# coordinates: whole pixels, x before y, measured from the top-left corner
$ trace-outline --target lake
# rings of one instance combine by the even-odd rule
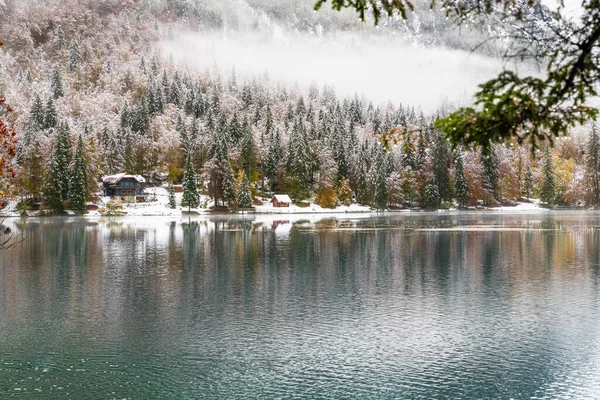
[[[293,216],[163,218],[87,219],[81,218],[13,219],[9,223],[27,234],[27,240],[0,254],[0,398],[17,397],[44,399],[254,399],[539,399],[600,399],[600,212],[543,212],[534,214],[464,213],[407,213],[377,216],[345,215],[327,217]]]

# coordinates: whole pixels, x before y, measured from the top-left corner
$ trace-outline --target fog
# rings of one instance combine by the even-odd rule
[[[221,71],[229,73],[234,67],[238,75],[255,76],[267,73],[272,82],[281,82],[291,85],[298,83],[301,88],[306,88],[312,83],[333,85],[338,94],[352,96],[358,92],[379,105],[388,101],[420,107],[429,113],[445,103],[462,104],[470,102],[478,84],[498,74],[503,68],[502,60],[467,51],[410,43],[397,31],[371,29],[372,25],[341,30],[330,29],[325,32],[319,30],[319,26],[306,32],[285,28],[280,24],[271,22],[268,17],[261,18],[258,24],[249,24],[236,14],[235,24],[225,21],[225,28],[219,33],[195,33],[185,32],[175,35],[173,40],[161,42],[162,54],[189,68],[203,69],[218,66]],[[246,8],[237,8],[238,13],[241,9],[248,15]]]

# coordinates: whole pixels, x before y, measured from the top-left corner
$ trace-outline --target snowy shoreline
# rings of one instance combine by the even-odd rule
[[[207,217],[247,216],[272,215],[295,215],[304,216],[343,215],[360,214],[366,216],[379,216],[389,214],[451,213],[510,213],[535,212],[544,213],[554,211],[594,211],[583,209],[553,209],[539,207],[537,203],[519,203],[514,206],[505,206],[481,208],[457,209],[453,208],[449,209],[428,210],[424,209],[400,209],[377,211],[368,207],[354,204],[349,206],[339,206],[334,209],[321,207],[312,203],[307,207],[299,207],[294,205],[284,208],[276,208],[271,205],[256,206],[253,210],[223,212],[219,213],[206,208],[189,210],[179,208],[171,209],[160,203],[147,203],[134,205],[124,205],[123,215],[109,217],[113,218],[150,217],[194,217],[198,216]],[[18,218],[22,217],[14,207],[4,212],[0,212],[0,218]],[[96,218],[105,217],[98,211],[90,211],[81,217],[90,218]],[[48,218],[48,216],[42,216],[32,213],[24,218]],[[71,212],[67,212],[63,217],[76,216]]]

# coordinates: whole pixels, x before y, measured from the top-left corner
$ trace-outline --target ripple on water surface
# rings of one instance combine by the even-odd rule
[[[452,214],[448,213],[359,218],[345,217],[294,221],[291,216],[189,220],[114,220],[92,223],[78,218],[41,220],[33,224],[17,222],[15,228],[28,231],[30,240],[0,255],[0,397],[73,398],[289,398],[322,399],[356,398],[467,399],[479,398],[552,399],[600,399],[600,249],[600,214],[552,213],[545,215]]]

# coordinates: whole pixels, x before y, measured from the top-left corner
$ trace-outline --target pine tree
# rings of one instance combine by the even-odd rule
[[[435,178],[431,177],[428,181],[427,185],[426,185],[424,193],[424,197],[422,201],[424,207],[434,209],[439,207],[441,200],[437,183],[435,182]]]
[[[385,155],[382,150],[378,149],[374,167],[376,171],[376,174],[374,182],[374,189],[373,200],[375,208],[379,210],[383,210],[387,208],[388,202],[388,196],[387,177],[388,175],[386,170]]]
[[[275,184],[275,179],[277,176],[279,163],[280,163],[281,152],[280,145],[280,139],[279,132],[275,130],[275,133],[271,135],[271,138],[269,142],[269,147],[265,161],[263,166],[263,170],[265,175],[270,182],[271,190],[273,192]]]
[[[228,161],[226,164],[222,166],[223,170],[223,174],[222,195],[223,200],[229,204],[227,205],[231,208],[235,207],[237,200],[237,190],[234,176],[233,171]]]
[[[544,150],[543,165],[543,179],[542,186],[540,192],[540,200],[544,203],[552,206],[555,202],[556,193],[555,192],[555,179],[553,167],[553,161],[551,152],[549,146],[547,145]]]
[[[242,177],[239,190],[237,195],[238,207],[244,209],[253,207],[252,195],[249,181],[246,173],[242,171]]]
[[[455,182],[455,189],[456,199],[459,207],[465,208],[468,204],[469,196],[469,188],[464,169],[463,156],[460,151],[457,155],[456,163]]]
[[[425,163],[426,158],[427,160],[427,147],[425,139],[422,133],[420,133],[417,145],[417,152],[415,160],[416,170],[420,170],[423,166]]]
[[[596,129],[596,125],[594,124],[590,133],[587,145],[586,166],[587,184],[588,182],[590,193],[590,198],[591,204],[595,207],[600,206],[600,184],[599,180],[600,158],[600,139]]]
[[[71,201],[70,208],[78,214],[84,214],[86,210],[86,204],[88,195],[87,192],[87,176],[86,153],[83,140],[81,135],[79,135],[71,173],[69,189],[69,200]]]
[[[290,145],[288,153],[288,171],[296,180],[299,186],[298,189],[302,192],[306,192],[311,184],[312,180],[312,155],[307,135],[302,122],[300,121],[296,121],[290,142]]]
[[[413,171],[417,169],[416,157],[413,145],[411,141],[410,136],[408,136],[403,145],[403,152],[402,165],[409,168]]]
[[[176,207],[176,199],[174,189],[172,182],[169,182],[168,188],[169,196],[168,207],[171,209],[175,209]]]
[[[270,104],[267,104],[266,118],[265,127],[265,134],[267,137],[270,136],[273,128],[273,118],[271,109]]]
[[[37,93],[30,111],[29,123],[34,131],[41,130],[45,128],[45,124],[46,112],[40,96]]]
[[[52,99],[50,98],[47,102],[45,110],[44,123],[44,128],[47,129],[55,128],[58,122],[58,115]]]
[[[70,71],[73,71],[78,67],[82,60],[80,45],[77,39],[73,39],[70,44],[69,51],[69,61],[68,65]]]
[[[435,177],[440,197],[442,201],[450,201],[452,198],[452,190],[450,182],[449,166],[450,162],[449,157],[449,150],[448,143],[440,133],[436,132],[434,139],[434,143],[432,155],[432,160],[434,168]]]
[[[182,92],[181,83],[178,75],[177,72],[176,72],[170,87],[169,92],[169,102],[173,104],[178,107],[181,105],[182,101]]]
[[[63,200],[67,199],[69,194],[69,169],[72,157],[72,141],[69,127],[66,123],[62,123],[59,127],[57,134],[56,147],[55,154],[58,158],[58,170],[57,170],[59,182],[60,192]]]
[[[72,146],[69,129],[67,123],[61,123],[58,128],[54,152],[49,164],[47,178],[43,190],[44,197],[46,204],[56,211],[63,211],[63,201],[69,198],[69,186],[70,176],[69,169],[71,160]]]
[[[532,192],[533,182],[533,172],[530,163],[528,162],[526,167],[526,171],[524,179],[524,184],[525,194],[526,198],[530,198],[531,190]]]
[[[238,144],[241,139],[243,135],[242,129],[239,123],[237,112],[234,112],[234,114],[231,121],[229,125],[229,136],[231,141],[234,145]]]
[[[53,95],[54,100],[64,96],[64,86],[62,81],[62,77],[59,69],[57,65],[53,71],[51,77],[50,89]]]
[[[183,195],[181,203],[182,207],[188,207],[188,211],[192,208],[197,208],[199,205],[199,196],[197,184],[197,177],[192,165],[191,155],[187,155],[184,167],[184,172],[182,184],[183,188]]]
[[[256,175],[257,167],[257,151],[252,134],[252,132],[247,120],[245,118],[243,126],[243,130],[244,134],[242,142],[242,148],[240,158],[240,165],[246,175],[248,179],[254,180]]]
[[[490,195],[496,200],[498,200],[498,194],[497,190],[498,182],[498,161],[495,148],[493,147],[489,150],[489,154],[482,153],[481,158],[481,162],[484,170],[483,185]]]

